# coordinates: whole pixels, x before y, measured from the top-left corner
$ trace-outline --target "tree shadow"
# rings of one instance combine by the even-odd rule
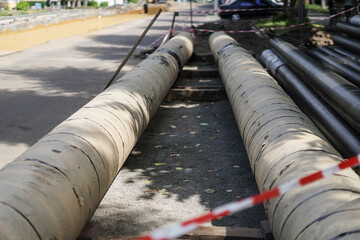
[[[22,69],[21,71],[13,70],[2,70],[3,74],[22,81],[22,79],[29,79],[33,87],[31,87],[34,93],[37,92],[41,95],[47,93],[60,95],[65,94],[65,95],[74,94],[89,98],[100,92],[110,78],[113,72],[107,70],[103,70],[91,67],[84,68],[70,67],[66,67],[64,68],[34,68]]]
[[[77,47],[77,50],[89,53],[91,58],[96,58],[104,60],[116,60],[120,61],[127,55],[131,48],[129,47]]]
[[[122,184],[124,188],[131,187],[137,182],[146,180],[146,190],[137,196],[137,200],[141,205],[145,202],[161,199],[165,202],[167,200],[186,204],[196,195],[199,199],[199,203],[207,209],[211,209],[220,205],[258,193],[244,148],[228,100],[214,103],[163,103],[139,140],[134,149],[133,154],[129,156],[118,176],[118,184]],[[212,222],[214,226],[260,227],[260,221],[265,219],[264,209],[261,205],[246,211]],[[134,173],[142,173],[135,176],[126,172]]]
[[[21,144],[29,147],[50,131],[57,125],[67,118],[87,103],[101,91],[110,77],[112,73],[107,71],[91,68],[80,69],[72,67],[64,68],[36,68],[22,69],[21,71],[11,70],[2,70],[3,79],[0,94],[0,142],[4,150],[0,165],[12,161],[16,154],[22,153],[15,147]],[[8,151],[6,146],[15,148]]]
[[[106,35],[102,35],[90,37],[93,38],[91,39],[97,42],[104,43],[114,46],[121,45],[126,46],[132,45],[135,43],[139,37],[140,36],[132,35],[125,35],[127,36],[112,34],[108,34]],[[132,42],[133,44],[131,44]]]

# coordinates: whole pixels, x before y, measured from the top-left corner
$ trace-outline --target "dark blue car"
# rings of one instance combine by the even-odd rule
[[[283,7],[283,3],[276,0],[229,0],[224,4],[219,6],[220,10],[235,10],[240,9],[240,11],[220,12],[219,15],[222,18],[230,18],[234,21],[239,21],[241,16],[258,14],[261,15],[267,15],[276,13],[279,9]],[[262,9],[261,11],[257,10],[253,11],[241,11],[242,10],[249,10],[251,9]]]

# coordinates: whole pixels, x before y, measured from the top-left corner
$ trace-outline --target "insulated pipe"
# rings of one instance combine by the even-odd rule
[[[183,66],[190,57],[193,50],[193,41],[190,33],[181,33],[175,37],[121,78],[41,139],[15,160],[0,170],[0,239],[76,239],[81,230],[92,215],[137,141],[174,82]]]
[[[355,61],[355,60],[340,53],[330,48],[326,47],[322,46],[324,47],[320,47],[319,50],[338,59],[340,61],[350,67],[360,72],[360,66],[359,62]]]
[[[356,86],[335,73],[326,69],[319,63],[288,43],[276,38],[270,40],[270,44],[282,58],[286,60],[291,68],[297,73],[300,73],[306,76],[304,79],[311,87],[349,123],[357,130],[360,131],[360,89]]]
[[[353,52],[337,46],[332,46],[331,49],[352,59],[355,61],[360,62],[360,55],[357,54]]]
[[[340,116],[314,91],[293,72],[280,57],[275,54],[272,50],[269,49],[262,52],[261,57],[262,61],[275,78],[279,84],[291,97],[294,101],[324,135],[335,148],[345,158],[353,156],[360,153],[360,134],[356,131]]]
[[[349,19],[350,23],[355,25],[360,26],[360,15],[358,14],[359,15],[355,15],[353,16]]]
[[[360,39],[360,27],[355,25],[344,22],[338,22],[336,25],[336,26],[340,31],[349,35],[356,38],[356,39]]]
[[[334,35],[333,38],[334,43],[349,50],[358,53],[356,54],[360,54],[360,41],[352,38],[347,37],[340,35]]]
[[[357,86],[360,87],[360,72],[344,64],[339,60],[332,56],[322,52],[317,49],[313,49],[309,50],[310,55],[317,60],[322,63],[327,67]]]
[[[223,33],[213,33],[209,39],[212,52],[217,62],[221,76],[249,157],[250,164],[261,192],[293,179],[301,177],[340,162],[341,158],[338,152],[327,142],[325,138],[289,97],[252,56],[242,48],[231,38]],[[331,239],[343,236],[359,238],[360,222],[355,220],[359,218],[360,210],[360,178],[349,168],[348,170],[302,188],[285,193],[282,197],[270,201],[265,204],[269,221],[272,228],[275,239],[289,240],[294,239]]]

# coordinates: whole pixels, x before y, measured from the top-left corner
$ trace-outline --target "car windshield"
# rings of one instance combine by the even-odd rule
[[[277,0],[268,0],[276,4],[280,4],[283,3]]]
[[[229,5],[239,0],[228,0],[223,4],[225,5]]]

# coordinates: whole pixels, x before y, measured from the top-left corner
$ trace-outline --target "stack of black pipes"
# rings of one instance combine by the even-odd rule
[[[350,19],[350,23],[338,22],[337,27],[344,35],[335,35],[334,40],[335,44],[340,46],[324,47],[310,50],[308,55],[288,43],[276,38],[270,39],[270,45],[272,49],[265,50],[260,57],[262,61],[278,82],[293,99],[302,110],[315,124],[329,141],[338,151],[345,158],[355,155],[360,153],[360,48],[360,15],[356,15]],[[346,45],[345,42],[350,42],[350,45]]]
[[[355,16],[351,17],[349,22],[338,22],[336,25],[337,28],[341,33],[334,35],[333,40],[336,46],[328,47],[323,47],[316,49],[310,49],[310,55],[323,64],[328,68],[334,71],[354,84],[360,87],[360,14]]]

